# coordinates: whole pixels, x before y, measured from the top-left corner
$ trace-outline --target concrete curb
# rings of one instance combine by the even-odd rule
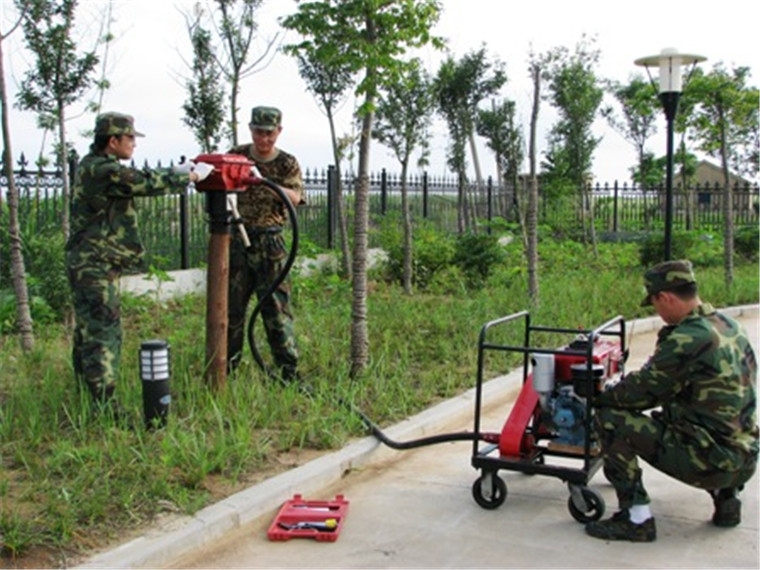
[[[76,568],[153,568],[168,564],[192,551],[212,543],[216,543],[231,531],[236,531],[263,516],[274,512],[297,492],[309,497],[336,483],[349,471],[399,458],[403,454],[383,445],[375,437],[365,437],[341,449],[274,477],[201,510],[197,513],[154,528],[142,536],[108,551],[96,555]],[[466,392],[432,407],[383,431],[392,440],[405,441],[440,433],[465,415],[474,413],[475,387]],[[518,369],[483,384],[483,412],[492,406],[504,404],[514,398],[522,382],[522,370]],[[626,322],[630,334],[640,334],[659,329],[664,324],[658,316]],[[759,304],[720,309],[729,316],[738,317],[758,310]]]

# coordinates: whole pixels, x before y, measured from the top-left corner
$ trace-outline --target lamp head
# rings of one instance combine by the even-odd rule
[[[651,67],[659,67],[659,92],[662,93],[682,92],[682,66],[693,66],[700,62],[705,61],[706,57],[699,55],[679,53],[675,48],[664,48],[658,55],[643,57],[635,60],[635,64],[646,68],[648,73]]]

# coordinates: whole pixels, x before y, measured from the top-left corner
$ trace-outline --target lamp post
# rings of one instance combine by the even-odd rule
[[[692,66],[689,76],[698,63],[706,60],[705,56],[678,53],[675,48],[665,48],[657,55],[638,58],[634,63],[645,68],[653,84],[655,84],[649,72],[649,67],[659,67],[659,96],[664,110],[667,123],[667,152],[664,250],[664,261],[670,260],[672,252],[673,192],[674,150],[673,152],[674,123],[682,90],[682,65]]]

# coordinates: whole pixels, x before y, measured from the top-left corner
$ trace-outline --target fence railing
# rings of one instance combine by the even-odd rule
[[[660,230],[664,223],[664,188],[645,189],[617,183],[589,185],[586,192],[560,199],[550,199],[539,189],[539,223],[564,231],[577,233],[592,218],[597,231],[613,234]],[[153,265],[164,270],[197,267],[205,263],[207,254],[208,222],[204,195],[188,188],[185,193],[151,198],[138,198],[137,208],[141,234],[146,250],[146,267]],[[487,230],[496,218],[517,222],[519,206],[526,201],[524,188],[496,184],[490,177],[480,189],[471,183],[463,184],[455,177],[437,177],[422,173],[409,176],[406,187],[412,219],[424,219],[445,232],[457,233],[461,203],[468,209],[470,219],[474,219]],[[338,247],[336,204],[338,183],[334,168],[304,171],[306,204],[298,207],[298,222],[301,238],[328,249]],[[22,234],[60,227],[63,207],[61,172],[57,170],[30,171],[23,164],[14,177],[20,195],[19,212]],[[673,228],[717,232],[723,229],[725,193],[719,185],[703,185],[673,191]],[[401,212],[401,179],[383,170],[370,176],[370,217],[374,220]],[[733,215],[735,227],[758,223],[758,184],[732,187]],[[7,180],[0,176],[0,236],[7,237]],[[356,183],[355,177],[346,174],[342,181],[342,190],[347,214],[350,219]],[[0,270],[8,262],[0,258]],[[0,243],[0,252],[6,249]]]

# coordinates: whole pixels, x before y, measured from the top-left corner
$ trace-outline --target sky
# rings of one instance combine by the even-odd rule
[[[532,85],[528,73],[529,53],[543,53],[561,45],[573,50],[584,34],[593,38],[601,54],[597,75],[626,83],[635,73],[646,75],[644,69],[633,64],[635,59],[659,53],[664,48],[675,48],[681,52],[705,56],[704,69],[709,71],[719,61],[728,66],[748,66],[753,71],[749,82],[757,87],[760,70],[760,51],[757,44],[757,23],[745,0],[724,0],[717,4],[700,5],[682,0],[640,0],[628,3],[593,0],[546,0],[519,3],[502,0],[442,0],[443,13],[433,32],[447,40],[448,53],[457,59],[484,46],[489,58],[503,61],[508,80],[499,95],[516,101],[518,118],[527,140],[532,100]],[[191,132],[182,121],[191,49],[184,16],[192,7],[195,0],[112,0],[112,41],[104,68],[112,87],[105,92],[101,110],[129,113],[135,117],[136,127],[147,136],[139,139],[134,157],[138,163],[176,160],[182,155],[192,158],[201,152]],[[291,57],[279,53],[241,85],[238,136],[240,142],[249,142],[248,122],[251,106],[272,104],[283,110],[283,130],[278,145],[296,156],[304,170],[325,169],[332,159],[328,121],[303,82]],[[594,134],[602,139],[595,155],[593,171],[597,183],[627,182],[636,159],[635,148],[600,118],[594,124]],[[49,154],[51,137],[44,139],[33,113],[10,110],[13,155],[37,156],[43,146]],[[278,18],[296,10],[296,0],[266,0],[258,15],[260,41],[251,53],[259,55],[270,38],[287,44],[298,39],[278,25]],[[2,43],[7,87],[13,98],[32,60],[23,48],[22,35],[19,29]],[[83,49],[92,46],[100,15],[108,4],[103,0],[80,0],[78,43]],[[69,108],[68,136],[81,156],[86,152],[91,139],[83,134],[94,125],[94,115],[78,103]],[[429,174],[446,175],[447,128],[438,117],[433,121]],[[372,171],[399,172],[398,162],[385,148],[373,141],[370,160]],[[538,151],[546,149],[546,134],[556,120],[556,112],[546,102],[540,107]],[[337,112],[337,131],[339,135],[351,132],[351,117],[356,100],[350,95]],[[665,119],[663,113],[648,149],[658,155],[665,155]],[[479,138],[479,160],[484,176],[495,176],[494,156]],[[7,34],[13,20],[12,0],[0,0],[0,33]],[[430,49],[418,53],[433,74],[446,54]]]

